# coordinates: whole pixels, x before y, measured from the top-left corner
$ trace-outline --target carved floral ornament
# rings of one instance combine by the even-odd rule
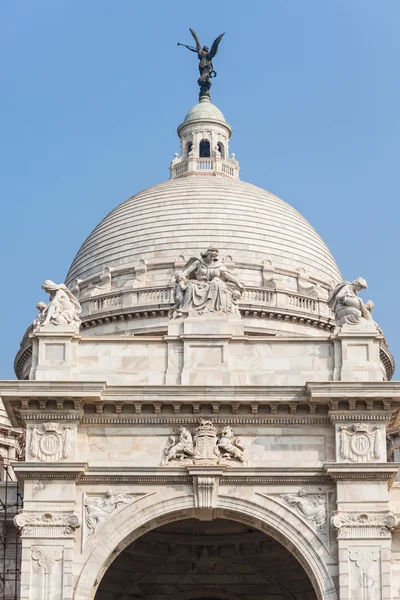
[[[361,423],[357,423],[350,426],[342,426],[339,428],[340,436],[340,454],[341,458],[354,462],[368,462],[381,458],[382,452],[382,445],[379,425],[375,425],[370,428],[369,424]]]
[[[181,426],[178,434],[170,436],[164,451],[165,457],[163,464],[167,465],[172,461],[187,465],[200,464],[229,464],[231,460],[244,463],[244,449],[240,437],[235,437],[232,428],[228,425],[224,427],[219,434],[212,420],[204,419],[200,419],[193,436],[186,427]]]
[[[29,452],[32,457],[48,462],[55,462],[69,457],[71,453],[71,426],[64,426],[61,432],[59,423],[50,422],[42,424],[42,432],[37,425],[33,425],[30,439]]]

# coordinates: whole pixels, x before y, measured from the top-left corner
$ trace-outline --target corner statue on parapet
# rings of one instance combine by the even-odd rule
[[[202,47],[196,33],[193,29],[189,29],[195,41],[195,47],[184,44],[178,43],[178,46],[183,46],[193,52],[197,53],[199,61],[199,68],[200,76],[198,80],[198,84],[200,88],[199,98],[206,97],[210,98],[210,89],[212,84],[211,79],[217,75],[217,74],[214,68],[212,60],[217,53],[220,42],[225,34],[223,33],[216,38],[212,44],[211,49],[207,46]]]
[[[371,300],[364,303],[358,295],[359,290],[367,289],[367,281],[360,277],[351,282],[344,281],[335,286],[328,299],[328,305],[334,314],[337,325],[342,326],[346,324],[356,324],[366,321],[373,324],[372,315],[371,315],[374,304]]]
[[[238,314],[238,303],[244,286],[227,268],[219,259],[219,250],[214,247],[209,247],[205,252],[201,253],[200,258],[191,257],[182,271],[175,274],[174,304],[169,313],[171,318],[177,318],[192,313],[202,314],[207,313],[213,313]]]
[[[41,286],[43,290],[49,294],[49,302],[47,305],[43,302],[38,302],[37,306],[39,313],[33,323],[34,329],[44,325],[71,326],[78,330],[81,322],[78,316],[82,310],[79,302],[68,288],[63,284],[56,284],[50,280],[45,280]]]

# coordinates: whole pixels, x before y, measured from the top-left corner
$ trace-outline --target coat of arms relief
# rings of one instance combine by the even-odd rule
[[[244,448],[240,437],[235,437],[232,428],[227,424],[219,433],[212,420],[200,419],[197,427],[195,428],[194,435],[186,428],[181,426],[178,434],[169,436],[167,446],[164,451],[165,458],[162,464],[167,465],[171,462],[185,465],[204,464],[229,464],[232,460],[244,463]]]

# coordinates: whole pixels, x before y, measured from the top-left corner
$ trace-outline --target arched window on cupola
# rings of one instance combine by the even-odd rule
[[[186,145],[186,152],[188,156],[192,150],[193,146],[193,143],[192,142],[188,142]]]
[[[218,142],[217,145],[218,150],[222,159],[225,159],[225,148],[223,143],[222,142]]]
[[[206,158],[210,157],[210,143],[208,140],[204,139],[200,141],[199,152],[200,159],[201,158]]]

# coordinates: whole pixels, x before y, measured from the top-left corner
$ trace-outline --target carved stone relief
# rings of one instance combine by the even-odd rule
[[[32,598],[39,598],[45,600],[62,600],[63,594],[63,581],[62,572],[63,546],[57,546],[53,547],[45,546],[32,546],[31,550],[32,566],[32,580],[35,584],[32,590]]]
[[[120,507],[129,503],[134,499],[131,495],[124,493],[114,494],[111,490],[107,490],[103,496],[86,497],[84,501],[85,513],[85,520],[87,531],[87,537],[91,537],[111,515],[114,512]]]
[[[74,513],[65,511],[59,512],[27,512],[25,511],[15,516],[14,523],[21,531],[21,537],[51,537],[68,536],[73,535],[76,529],[80,527],[80,521],[78,516]]]
[[[42,431],[40,431],[38,425],[32,425],[29,449],[30,456],[46,462],[55,462],[63,459],[67,459],[71,454],[71,426],[66,425],[60,431],[60,424],[54,422],[42,423]]]
[[[181,426],[178,435],[171,435],[168,440],[167,446],[164,452],[165,456],[163,464],[166,465],[173,461],[186,465],[201,464],[229,464],[231,460],[244,462],[244,449],[240,437],[235,437],[231,426],[225,426],[219,434],[212,420],[200,419],[193,436],[185,427]]]
[[[301,490],[296,494],[283,494],[281,497],[285,504],[293,508],[304,518],[311,524],[316,531],[322,534],[326,535],[327,507],[327,502],[326,495],[322,494],[308,494],[305,490]]]
[[[356,548],[349,548],[348,552],[350,564],[349,572],[350,592],[350,597],[359,600],[370,600],[381,598],[380,586],[380,547],[358,547]]]
[[[382,444],[379,424],[371,427],[367,424],[363,423],[356,423],[350,426],[343,426],[339,427],[340,443],[340,448],[339,450],[341,458],[348,461],[362,463],[380,459],[382,454]]]
[[[47,480],[43,479],[44,480],[38,480],[34,482],[32,491],[32,495],[34,496],[44,490],[50,482],[51,481]]]
[[[299,268],[297,277],[298,291],[300,294],[315,298],[318,298],[318,291],[315,285],[310,281],[310,277],[306,272],[304,268]]]
[[[348,512],[336,513],[332,518],[332,524],[338,531],[338,538],[369,537],[390,537],[392,531],[396,526],[398,521],[392,512],[370,512],[366,513]]]

